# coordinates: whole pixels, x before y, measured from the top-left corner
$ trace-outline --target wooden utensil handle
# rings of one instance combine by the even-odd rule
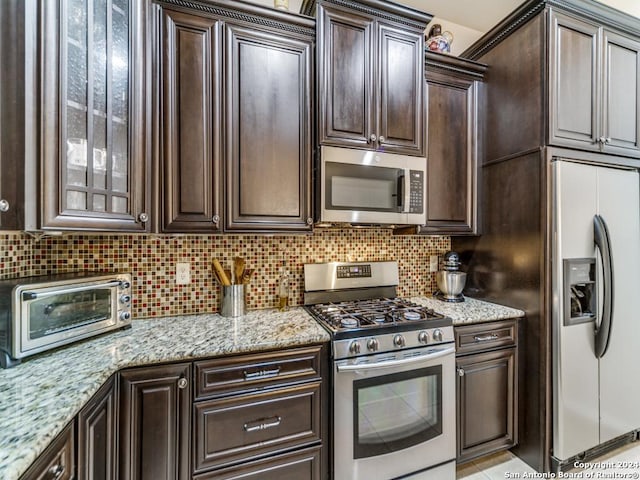
[[[231,285],[230,281],[219,261],[217,259],[213,259],[213,266],[220,281],[223,286],[227,286]]]

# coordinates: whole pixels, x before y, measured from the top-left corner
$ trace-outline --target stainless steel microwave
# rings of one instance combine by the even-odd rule
[[[18,364],[23,358],[70,343],[116,329],[131,326],[131,275],[126,273],[110,274],[81,274],[77,273],[13,279],[0,282],[0,367],[7,368]]]
[[[426,158],[363,150],[326,146],[321,147],[319,198],[319,222],[330,224],[340,223],[378,225],[422,225],[426,223]]]

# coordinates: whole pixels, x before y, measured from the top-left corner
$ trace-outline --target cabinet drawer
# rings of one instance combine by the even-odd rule
[[[74,422],[73,422],[64,429],[52,443],[38,458],[25,474],[21,478],[21,480],[46,480],[50,479],[63,480],[68,480],[74,478],[75,459],[74,454]]]
[[[474,352],[489,350],[496,348],[516,345],[517,333],[517,320],[507,320],[455,327],[456,354],[461,355]]]
[[[321,446],[316,446],[300,451],[281,455],[263,460],[251,462],[195,476],[193,480],[234,480],[238,479],[247,480],[313,480],[320,479],[320,456]]]
[[[266,353],[239,356],[203,361],[195,363],[196,400],[226,396],[232,393],[255,391],[267,387],[320,378],[320,358],[321,346],[303,348]]]
[[[245,462],[269,454],[293,447],[307,445],[320,442],[320,394],[321,381],[249,395],[200,402],[194,406],[194,471],[199,472],[216,467],[227,466],[240,461]]]

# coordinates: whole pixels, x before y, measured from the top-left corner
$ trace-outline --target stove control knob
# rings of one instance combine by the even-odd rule
[[[433,337],[434,341],[441,342],[443,339],[443,333],[440,329],[436,329],[433,333]]]
[[[427,331],[420,331],[418,335],[418,341],[423,344],[427,344],[429,341],[429,336]]]
[[[360,354],[361,349],[360,344],[358,341],[352,341],[349,346],[349,351],[350,353],[355,355]]]
[[[394,336],[393,341],[394,345],[397,347],[404,347],[405,345],[405,340],[403,336],[399,334],[398,334]]]
[[[371,338],[367,340],[367,349],[374,352],[378,350],[379,348],[379,342],[378,340],[374,338]]]

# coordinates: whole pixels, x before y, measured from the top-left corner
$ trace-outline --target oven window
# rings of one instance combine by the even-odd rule
[[[111,288],[98,288],[90,291],[47,296],[29,301],[29,338],[33,340],[85,325],[112,319]]]
[[[442,434],[442,365],[354,381],[354,458],[364,458],[394,452],[429,440]]]

